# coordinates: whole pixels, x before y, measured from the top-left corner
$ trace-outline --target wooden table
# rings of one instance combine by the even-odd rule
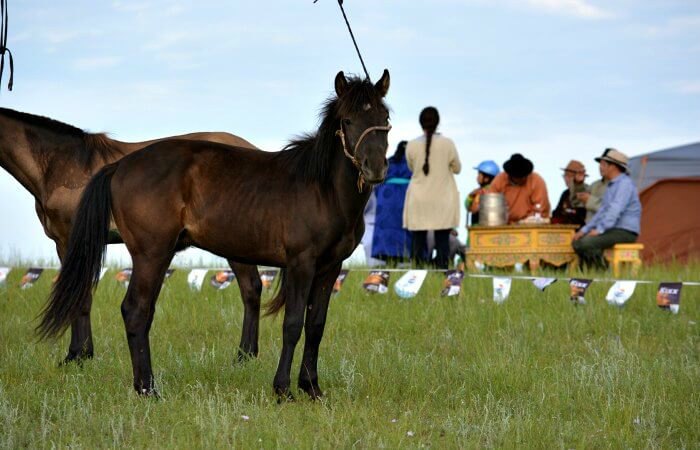
[[[469,240],[470,246],[467,252],[467,266],[471,269],[475,268],[475,261],[479,261],[488,266],[503,267],[512,266],[518,263],[529,262],[529,266],[532,271],[537,271],[542,261],[559,267],[570,262],[571,269],[578,265],[578,258],[571,245],[573,235],[578,227],[574,225],[529,224],[526,225],[490,226],[475,226],[469,227]]]

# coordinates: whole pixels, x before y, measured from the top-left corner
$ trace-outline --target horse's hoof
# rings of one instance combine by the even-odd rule
[[[305,380],[300,380],[298,385],[300,389],[307,393],[312,400],[317,400],[321,399],[325,396],[317,383],[313,383]]]
[[[138,395],[142,397],[149,398],[159,399],[161,398],[158,392],[155,388],[135,388]]]
[[[257,352],[250,352],[239,349],[237,356],[237,361],[240,363],[244,363],[253,359],[257,358]]]
[[[290,388],[275,387],[275,392],[277,396],[277,403],[279,404],[287,402],[294,402],[295,400],[294,396],[292,394],[289,389]]]
[[[84,361],[93,358],[92,352],[78,353],[73,352],[69,352],[67,356],[59,363],[59,367],[64,366],[71,363],[75,363],[80,367],[82,367]]]

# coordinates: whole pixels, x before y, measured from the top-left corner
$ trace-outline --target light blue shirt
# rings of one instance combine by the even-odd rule
[[[600,234],[614,228],[623,229],[638,234],[640,233],[641,210],[641,205],[635,184],[627,174],[622,174],[610,181],[602,200],[602,203],[598,211],[589,222],[582,227],[581,231],[585,234],[594,229]]]

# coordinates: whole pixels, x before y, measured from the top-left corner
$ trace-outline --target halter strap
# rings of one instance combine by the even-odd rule
[[[340,137],[342,144],[345,156],[350,159],[353,164],[358,170],[358,176],[357,187],[360,194],[363,190],[363,186],[365,182],[360,163],[355,156],[360,145],[364,139],[370,132],[377,131],[385,131],[388,133],[392,127],[391,125],[383,126],[373,126],[366,129],[360,136],[353,150],[352,154],[349,153],[346,142],[345,135],[343,129],[342,120],[339,129],[335,134]]]

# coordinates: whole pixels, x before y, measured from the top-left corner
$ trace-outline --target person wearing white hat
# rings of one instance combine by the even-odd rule
[[[601,157],[595,159],[600,165],[600,173],[608,182],[601,206],[590,222],[586,223],[573,237],[573,247],[585,265],[599,267],[605,267],[605,262],[603,258],[603,250],[611,247],[618,243],[628,243],[635,242],[640,232],[641,210],[641,205],[636,187],[628,174],[628,156],[613,148],[607,148]]]

